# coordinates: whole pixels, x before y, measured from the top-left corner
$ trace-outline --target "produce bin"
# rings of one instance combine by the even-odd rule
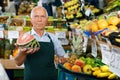
[[[65,68],[64,68],[62,64],[58,64],[58,80],[109,80],[106,78],[98,78],[89,74],[86,74],[81,72],[77,73],[79,72],[74,72]],[[114,78],[114,80],[115,80],[115,79]]]

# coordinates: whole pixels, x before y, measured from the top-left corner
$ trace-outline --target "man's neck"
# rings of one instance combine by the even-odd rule
[[[44,34],[44,30],[35,30],[38,35],[41,36]]]

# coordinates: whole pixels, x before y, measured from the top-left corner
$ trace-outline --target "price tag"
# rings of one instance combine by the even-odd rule
[[[110,57],[110,61],[109,68],[110,66],[110,71],[114,73],[120,77],[120,50],[116,48],[112,48],[112,51]]]
[[[19,36],[19,31],[8,31],[8,37],[9,39],[14,38],[18,38]]]
[[[59,38],[66,38],[66,32],[56,32],[55,35]]]
[[[3,31],[0,31],[0,38],[4,38],[4,36]]]
[[[92,56],[97,57],[97,47],[95,39],[94,41],[93,39],[91,43],[92,49]]]
[[[83,50],[85,53],[87,49],[88,40],[88,37],[84,35],[83,39],[84,37],[84,40],[83,47],[84,45]]]
[[[85,15],[88,16],[91,14],[91,9],[89,8],[85,11]]]
[[[108,65],[109,65],[110,61],[110,53],[111,55],[110,47],[106,44],[100,44],[102,56],[102,62]]]

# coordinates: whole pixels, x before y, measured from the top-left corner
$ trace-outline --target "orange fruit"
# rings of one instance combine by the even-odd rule
[[[108,24],[111,25],[117,25],[120,21],[118,17],[116,16],[110,16],[112,17],[108,18]]]
[[[108,24],[106,20],[105,19],[102,19],[98,20],[97,24],[98,22],[98,26],[99,30],[102,30],[108,27]]]
[[[93,22],[92,21],[91,28],[92,33],[93,32],[97,32],[99,30],[98,27],[97,23]]]

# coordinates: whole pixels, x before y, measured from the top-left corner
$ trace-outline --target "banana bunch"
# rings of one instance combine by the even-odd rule
[[[115,79],[117,77],[116,74],[115,74],[110,71],[108,66],[107,65],[103,65],[99,67],[96,67],[92,68],[93,74],[92,72],[93,76],[95,76],[99,78],[103,78],[107,77],[109,79]]]

